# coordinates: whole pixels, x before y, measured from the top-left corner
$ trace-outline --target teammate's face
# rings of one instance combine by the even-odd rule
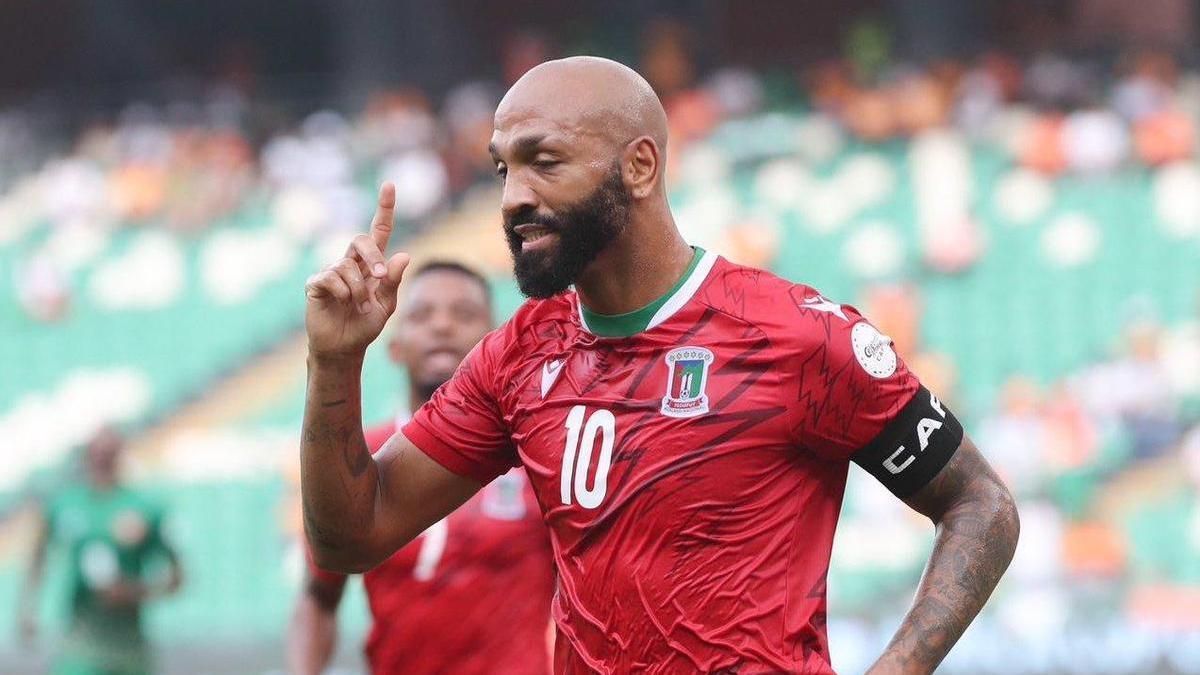
[[[398,325],[393,335],[389,350],[393,361],[403,364],[414,384],[426,398],[452,376],[459,363],[492,326],[491,307],[486,290],[475,280],[461,273],[449,270],[432,270],[412,279],[400,308]]]

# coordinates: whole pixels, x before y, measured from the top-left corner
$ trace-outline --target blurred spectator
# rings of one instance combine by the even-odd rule
[[[551,46],[549,37],[539,32],[532,30],[520,30],[506,37],[502,46],[502,60],[503,83],[506,87],[510,86],[526,72],[534,66],[553,58],[558,51]]]
[[[1193,155],[1195,144],[1195,126],[1189,118],[1177,111],[1167,110],[1142,117],[1134,125],[1134,141],[1139,157],[1146,165],[1157,166],[1187,159]]]
[[[71,293],[68,281],[53,259],[45,255],[31,257],[23,266],[15,267],[13,281],[18,301],[28,316],[40,322],[52,322],[62,318],[69,310],[71,302]]]
[[[55,673],[141,673],[154,671],[154,659],[142,627],[142,606],[149,601],[177,591],[182,581],[180,562],[163,533],[163,512],[144,495],[122,484],[119,465],[125,441],[111,427],[99,431],[84,448],[81,483],[64,486],[46,500],[41,525],[19,609],[22,638],[31,643],[37,635],[36,607],[49,547],[60,548],[65,556],[70,602],[69,624],[56,653]],[[165,573],[156,577],[154,563],[165,562]]]
[[[870,317],[873,324],[883,333],[892,339],[895,350],[903,357],[916,354],[919,347],[919,332],[922,308],[919,289],[912,284],[879,284],[870,286],[864,293],[863,315]]]
[[[470,82],[455,88],[447,96],[442,112],[442,118],[446,127],[448,146],[445,156],[447,167],[447,184],[445,188],[448,193],[459,193],[480,180],[491,180],[495,173],[491,156],[487,151],[493,128],[493,113],[500,98],[500,92],[492,84],[484,82]]]
[[[1005,383],[1000,393],[997,409],[984,419],[980,426],[978,443],[1012,491],[1019,496],[1029,495],[1039,487],[1038,482],[1046,470],[1045,459],[1048,431],[1041,415],[1041,396],[1035,383],[1025,376],[1014,376]]]
[[[1114,359],[1091,367],[1077,376],[1073,387],[1080,397],[1084,407],[1092,417],[1099,420],[1102,428],[1107,424],[1118,423],[1131,434],[1135,456],[1143,458],[1160,455],[1177,437],[1178,427],[1175,417],[1177,402],[1168,378],[1159,360],[1161,327],[1149,319],[1138,319],[1127,327],[1121,354]]]
[[[744,118],[760,112],[763,105],[765,95],[762,84],[754,73],[744,69],[727,67],[715,72],[705,85],[715,101],[723,117],[730,119]]]
[[[1063,535],[1063,561],[1066,573],[1077,580],[1082,581],[1091,578],[1114,578],[1119,576],[1125,564],[1127,543],[1122,534],[1113,524],[1096,520],[1068,523]]]
[[[1044,458],[1046,469],[1055,474],[1085,467],[1095,461],[1100,439],[1097,429],[1070,387],[1065,382],[1058,382],[1049,388],[1049,392],[1044,398],[1043,412],[1046,435],[1046,445]]]
[[[1160,53],[1149,52],[1141,53],[1126,60],[1127,65],[1123,66],[1124,70],[1112,90],[1111,104],[1115,111],[1127,120],[1135,122],[1164,111],[1172,105],[1178,75],[1176,65],[1171,57]]]
[[[1025,96],[1037,106],[1054,110],[1063,111],[1087,105],[1093,101],[1099,89],[1099,83],[1089,62],[1074,61],[1056,53],[1042,53],[1035,57],[1029,64],[1023,79]]]
[[[1100,108],[1074,111],[1065,120],[1061,130],[1063,147],[1066,163],[1069,168],[1085,173],[1095,173],[1113,170],[1124,160],[1129,143],[1127,131],[1116,114]]]
[[[896,113],[898,128],[908,135],[915,135],[932,128],[941,127],[946,123],[949,113],[949,106],[946,93],[940,84],[928,73],[914,72],[901,77],[893,86],[890,94]]]
[[[966,409],[958,399],[958,370],[953,360],[945,354],[937,351],[923,351],[916,353],[911,359],[906,359],[911,369],[920,379],[924,385],[932,391],[937,391],[939,398],[954,408],[962,410]]]
[[[650,23],[643,34],[639,72],[644,76],[668,107],[672,98],[688,89],[696,78],[696,69],[691,52],[690,43],[692,38],[686,25],[671,18],[661,18]]]
[[[1067,158],[1063,132],[1065,122],[1061,115],[1051,114],[1037,117],[1020,137],[1014,139],[1021,163],[1028,168],[1045,173],[1052,174],[1060,172],[1067,167]]]
[[[1176,325],[1165,335],[1159,355],[1161,369],[1166,373],[1175,396],[1191,404],[1191,414],[1195,415],[1200,412],[1200,294],[1199,292],[1195,311],[1190,318]],[[1200,423],[1200,419],[1194,419],[1193,422]]]

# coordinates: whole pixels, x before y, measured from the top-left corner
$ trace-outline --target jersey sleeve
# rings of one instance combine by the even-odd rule
[[[486,484],[519,463],[502,414],[497,388],[502,373],[499,355],[499,333],[491,333],[473,349],[450,380],[441,386],[402,429],[405,437],[434,460],[450,471]]]
[[[390,439],[397,429],[394,423],[389,423],[372,427],[364,430],[364,439],[368,447],[369,451],[373,454],[379,451],[383,446]]]
[[[851,306],[834,304],[809,289],[806,297],[796,298],[800,313],[799,376],[795,399],[788,408],[796,444],[828,460],[854,461],[903,499],[930,481],[948,461],[960,444],[964,432],[956,419],[932,393],[925,389],[894,350],[891,339],[876,329]]]

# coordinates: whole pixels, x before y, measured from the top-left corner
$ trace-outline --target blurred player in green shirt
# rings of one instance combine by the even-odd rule
[[[141,625],[141,609],[144,602],[176,591],[182,579],[177,556],[162,536],[162,510],[144,495],[119,483],[118,468],[124,440],[112,429],[104,429],[90,441],[83,452],[83,479],[49,494],[43,505],[43,517],[20,608],[20,625],[24,639],[31,643],[35,637],[37,597],[49,546],[53,545],[65,555],[70,599],[69,627],[55,655],[53,672],[64,675],[137,675],[154,672],[152,655]],[[158,578],[151,578],[157,562],[165,562],[166,574]]]

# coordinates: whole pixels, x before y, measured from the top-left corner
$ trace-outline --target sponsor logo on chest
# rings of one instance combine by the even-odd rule
[[[666,394],[662,400],[661,413],[669,417],[685,418],[703,415],[709,411],[709,401],[706,391],[709,369],[714,359],[712,352],[704,347],[687,346],[670,350],[665,357],[668,368]]]

